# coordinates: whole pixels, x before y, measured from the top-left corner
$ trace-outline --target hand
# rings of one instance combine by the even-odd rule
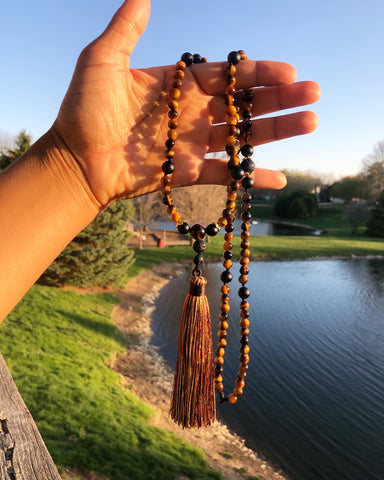
[[[167,107],[169,91],[175,68],[171,66],[142,69],[129,69],[129,58],[146,25],[150,11],[149,0],[126,0],[102,35],[86,48],[81,54],[70,86],[51,132],[69,164],[80,168],[97,202],[103,207],[117,198],[139,196],[159,189],[168,127]],[[226,86],[224,73],[226,62],[193,65],[189,67],[183,84],[180,102],[178,136],[176,147],[174,185],[181,186],[202,183],[226,184],[228,175],[225,159],[204,159],[205,153],[224,150],[227,127],[218,123],[225,122],[225,108],[223,94]],[[293,67],[285,63],[245,60],[237,66],[237,85],[239,89],[257,87],[254,92],[253,117],[315,102],[321,93],[315,82],[293,83],[297,75]],[[272,118],[254,119],[251,141],[256,145],[311,132],[316,128],[317,118],[313,112],[301,112]],[[263,188],[282,188],[285,184],[285,177],[278,172],[256,169],[254,177],[256,186]]]

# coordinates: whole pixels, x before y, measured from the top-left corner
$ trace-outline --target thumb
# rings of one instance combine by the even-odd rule
[[[144,31],[148,21],[150,12],[150,0],[126,0],[115,14],[104,32],[99,38],[104,44],[107,47],[125,54],[129,56],[133,51],[140,37]]]

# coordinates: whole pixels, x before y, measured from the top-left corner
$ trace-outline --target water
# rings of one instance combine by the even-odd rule
[[[248,446],[262,452],[272,461],[283,468],[295,480],[384,480],[384,260],[330,260],[326,261],[305,261],[253,263],[248,285],[251,289],[251,361],[244,395],[235,406],[225,404],[219,405],[219,416],[234,430],[245,438]],[[155,343],[172,366],[175,364],[178,323],[189,275],[185,274],[165,286],[158,301],[154,317]],[[238,326],[229,331],[229,342],[234,348],[227,347],[224,379],[227,393],[231,392],[238,365]],[[211,264],[207,273],[213,326],[216,330],[218,277],[223,268],[218,264]],[[233,306],[234,325],[238,324],[237,315]]]

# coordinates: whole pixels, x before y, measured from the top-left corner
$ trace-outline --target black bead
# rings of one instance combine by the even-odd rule
[[[197,64],[202,63],[202,57],[198,54],[194,54],[193,57],[193,63]]]
[[[247,211],[246,212],[242,212],[241,217],[241,219],[245,222],[246,222],[250,221],[252,217],[251,212]]]
[[[190,231],[192,238],[196,240],[202,240],[205,236],[206,232],[204,226],[199,224],[195,224],[191,227]]]
[[[188,223],[187,222],[183,222],[183,223],[177,226],[178,231],[182,234],[186,234],[190,231],[190,227]]]
[[[255,165],[253,161],[249,158],[245,158],[241,163],[241,167],[243,168],[245,172],[250,173],[251,173],[254,171],[255,167]]]
[[[249,342],[248,336],[242,336],[240,340],[241,345],[243,345],[243,346],[248,344]]]
[[[250,291],[247,287],[243,286],[238,290],[238,294],[240,298],[244,299],[249,297],[250,295]]]
[[[217,235],[220,229],[219,228],[216,224],[212,223],[206,227],[206,232],[208,236],[213,236]]]
[[[223,373],[224,369],[225,368],[221,365],[216,365],[214,371],[216,376],[221,375]]]
[[[242,266],[241,266],[239,270],[240,274],[245,275],[249,274],[250,270],[249,270],[248,266],[244,265]]]
[[[242,113],[243,119],[251,119],[252,117],[252,115],[250,111],[248,110],[243,110]]]
[[[229,270],[225,270],[221,275],[220,278],[223,283],[228,283],[232,281],[233,276]]]
[[[233,232],[235,227],[234,227],[233,223],[229,223],[224,227],[226,232],[230,233]]]
[[[165,195],[164,197],[163,195],[163,204],[168,206],[172,204],[172,198],[168,197],[170,196]]]
[[[223,255],[224,259],[228,260],[232,259],[233,255],[232,251],[231,251],[227,250],[229,251],[224,251],[224,254]]]
[[[174,109],[170,109],[168,112],[168,117],[171,119],[173,119],[177,117],[178,115],[178,111]]]
[[[194,57],[191,53],[187,52],[184,52],[181,57],[181,61],[185,62],[186,66],[188,66],[192,65],[194,58]]]
[[[243,188],[248,189],[252,188],[254,185],[254,180],[251,176],[247,176],[242,179],[242,184]]]
[[[252,101],[253,99],[253,91],[251,90],[247,90],[245,91],[244,91],[243,95],[243,99],[248,102]]]
[[[175,166],[171,160],[168,160],[162,164],[162,170],[166,175],[171,174],[174,172],[175,168]]]
[[[230,64],[237,65],[241,60],[241,55],[239,51],[231,51],[228,55],[227,59]]]
[[[193,244],[193,248],[197,253],[201,253],[201,252],[205,251],[206,247],[206,245],[204,241],[202,240],[196,240]]]
[[[252,125],[252,121],[248,119],[242,122],[241,127],[244,129],[242,130],[249,131],[251,129]]]
[[[175,145],[175,141],[171,139],[167,139],[165,143],[166,148],[169,150]]]
[[[231,169],[231,174],[234,180],[241,180],[243,177],[245,172],[241,166],[242,165],[238,165],[232,168]]]
[[[241,153],[244,157],[248,157],[252,156],[252,155],[254,151],[253,146],[249,144],[246,144],[241,147]]]

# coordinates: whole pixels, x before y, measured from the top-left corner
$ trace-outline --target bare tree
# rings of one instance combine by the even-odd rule
[[[135,228],[139,235],[139,248],[142,249],[143,247],[142,241],[144,236],[148,229],[150,222],[159,215],[160,211],[160,198],[159,193],[152,193],[146,195],[135,198],[133,201],[135,208],[135,214],[131,220]]]
[[[370,185],[370,189],[371,195],[373,199],[377,199],[378,195],[384,188],[384,141],[379,141],[376,145],[373,150],[363,161],[363,171]]]

